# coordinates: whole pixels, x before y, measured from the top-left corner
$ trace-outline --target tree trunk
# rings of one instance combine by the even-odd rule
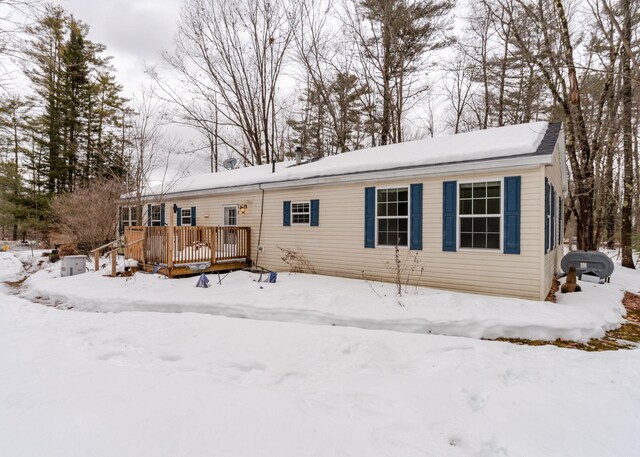
[[[635,269],[632,250],[632,233],[633,193],[634,189],[633,170],[632,127],[632,105],[633,97],[631,81],[631,72],[630,57],[628,53],[624,52],[621,57],[622,69],[622,86],[621,90],[622,102],[623,159],[624,160],[623,197],[621,216],[621,236],[622,266]],[[623,40],[631,41],[631,0],[622,0],[622,7],[624,16],[623,33]]]

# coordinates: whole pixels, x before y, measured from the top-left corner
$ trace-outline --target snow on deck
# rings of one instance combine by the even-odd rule
[[[271,164],[206,174],[183,178],[164,192],[172,193],[303,179],[308,178],[385,170],[397,168],[427,166],[456,162],[481,160],[523,155],[535,152],[543,138],[548,126],[546,121],[529,123],[464,133],[359,150],[322,158],[317,161],[297,166],[291,161],[276,164],[276,172],[272,173]],[[152,188],[148,193],[153,194],[158,190]]]
[[[550,340],[561,338],[582,341],[603,336],[607,330],[618,328],[623,321],[624,308],[621,303],[624,287],[613,280],[612,284],[601,285],[582,283],[583,293],[558,296],[558,303],[476,295],[412,286],[399,299],[395,294],[395,285],[351,279],[314,275],[280,273],[276,284],[256,282],[260,275],[238,271],[227,275],[219,286],[217,274],[208,275],[213,287],[206,289],[196,288],[197,277],[178,279],[167,279],[162,275],[138,274],[131,278],[108,278],[101,272],[60,279],[55,265],[52,270],[39,271],[25,282],[27,296],[45,298],[80,310],[110,312],[130,311],[189,312],[265,320],[332,325],[481,338],[507,337]]]

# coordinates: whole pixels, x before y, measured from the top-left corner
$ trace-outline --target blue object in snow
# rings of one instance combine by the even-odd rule
[[[160,266],[156,264],[156,265],[153,266],[152,273],[154,274],[158,273],[158,272],[160,268]]]
[[[199,278],[198,283],[197,281],[196,287],[204,288],[208,288],[210,286],[210,282],[208,278],[206,277],[205,273],[202,273]]]
[[[277,277],[277,273],[275,272],[270,272],[268,277],[267,280],[268,283],[276,283]]]

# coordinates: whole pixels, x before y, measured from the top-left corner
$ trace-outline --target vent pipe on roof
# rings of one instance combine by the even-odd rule
[[[302,150],[301,146],[297,146],[295,150],[295,157],[296,165],[300,165],[301,164],[302,154]]]

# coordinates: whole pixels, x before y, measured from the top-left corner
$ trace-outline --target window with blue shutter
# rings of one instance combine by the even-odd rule
[[[365,217],[364,232],[365,239],[364,244],[365,248],[375,248],[375,187],[367,187],[365,190]]]
[[[310,200],[310,225],[313,226],[319,226],[319,200],[315,199],[316,200]]]
[[[290,226],[291,224],[291,201],[284,201],[283,204],[283,226]]]
[[[545,217],[544,221],[545,241],[545,253],[549,251],[549,237],[550,215],[550,211],[549,196],[550,192],[548,179],[549,178],[545,177]]]
[[[423,197],[423,184],[410,184],[410,250],[422,250],[422,219]]]
[[[177,226],[182,226],[182,208],[177,208],[176,213],[176,220]]]
[[[152,226],[152,205],[150,204],[148,204],[148,208],[147,217],[148,218],[147,223],[148,226]]]
[[[195,207],[191,207],[191,226],[195,226],[197,225],[196,220],[196,207],[194,206]]]
[[[160,226],[165,226],[165,205],[163,202],[160,206]]]
[[[504,177],[504,241],[503,252],[506,254],[520,254],[520,226],[521,222],[520,218],[521,208],[521,176]]]
[[[456,224],[457,186],[457,181],[447,181],[443,183],[443,222],[442,235],[443,245],[442,247],[443,251],[456,251]]]

